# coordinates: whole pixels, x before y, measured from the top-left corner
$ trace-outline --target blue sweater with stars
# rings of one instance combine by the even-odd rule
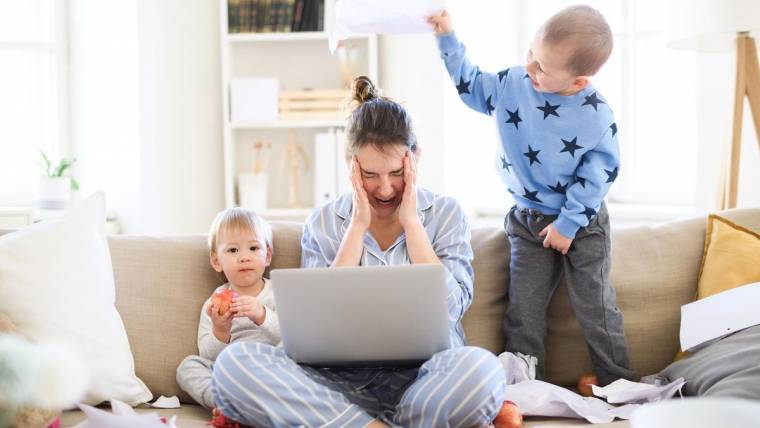
[[[513,67],[494,74],[482,71],[467,59],[464,46],[453,33],[436,36],[441,56],[462,100],[473,110],[495,117],[502,146],[496,160],[500,176],[519,207],[535,209],[545,214],[558,216],[554,226],[564,236],[574,238],[579,229],[588,225],[595,215],[619,170],[619,151],[616,126],[610,107],[590,83],[581,92],[568,96],[539,92],[534,89],[524,67]]]

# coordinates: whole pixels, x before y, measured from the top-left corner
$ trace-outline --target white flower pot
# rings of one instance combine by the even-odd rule
[[[63,209],[68,206],[71,196],[71,182],[69,177],[49,177],[43,176],[39,178],[38,187],[37,207],[43,209]]]
[[[239,207],[255,211],[261,211],[266,209],[268,204],[268,179],[267,174],[263,173],[259,174],[243,173],[238,176]]]

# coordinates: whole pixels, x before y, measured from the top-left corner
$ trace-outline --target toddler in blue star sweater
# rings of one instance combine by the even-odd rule
[[[571,6],[555,14],[538,30],[527,54],[526,65],[509,68],[497,73],[483,72],[466,58],[464,45],[455,36],[448,11],[428,19],[434,25],[441,56],[462,100],[471,108],[495,118],[501,143],[497,162],[501,178],[517,203],[506,216],[505,225],[511,246],[509,302],[504,324],[508,357],[518,356],[539,379],[543,377],[545,360],[546,308],[563,275],[566,281],[571,302],[583,331],[599,383],[604,385],[619,378],[632,379],[635,375],[630,366],[621,313],[616,305],[616,296],[609,277],[610,259],[609,221],[604,198],[619,172],[619,152],[616,125],[609,105],[589,81],[608,59],[614,41],[605,17],[589,6]]]

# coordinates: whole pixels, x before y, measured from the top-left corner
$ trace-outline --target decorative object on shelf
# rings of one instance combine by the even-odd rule
[[[359,50],[355,42],[339,41],[335,53],[338,62],[341,80],[345,89],[350,88],[354,80],[359,74],[357,70],[358,66],[358,56]]]
[[[286,169],[287,173],[289,186],[288,191],[288,208],[302,208],[303,206],[299,198],[301,191],[302,177],[304,172],[309,170],[309,159],[302,145],[296,141],[294,133],[290,130],[282,161],[281,171]]]
[[[342,89],[306,89],[304,90],[281,91],[279,98],[280,109],[279,114],[281,120],[322,120],[345,119],[346,114],[345,109],[350,99],[350,91]]]
[[[71,190],[79,190],[79,184],[74,178],[68,175],[68,171],[77,160],[74,158],[61,158],[57,163],[53,161],[41,149],[39,151],[43,161],[42,165],[43,173],[38,182],[38,190],[37,207],[44,209],[61,209],[66,208],[71,198]]]
[[[721,175],[717,208],[722,210],[736,207],[737,199],[742,137],[742,126],[745,95],[748,99],[750,109],[753,119],[758,147],[760,147],[760,68],[755,40],[749,33],[754,30],[760,30],[760,11],[755,0],[671,0],[669,4],[669,23],[668,46],[672,48],[705,52],[729,51],[736,47],[736,65],[734,107],[732,134],[730,145],[725,152],[721,166]]]
[[[235,78],[230,80],[230,121],[235,122],[258,121],[276,121],[278,118],[278,104],[279,82],[277,78],[263,78],[248,77],[244,78]]]
[[[253,145],[252,151],[251,172],[245,173],[241,173],[238,178],[239,206],[245,208],[258,212],[265,210],[268,206],[268,176],[265,169],[268,162],[269,153],[271,148],[271,143],[268,142],[256,141]]]

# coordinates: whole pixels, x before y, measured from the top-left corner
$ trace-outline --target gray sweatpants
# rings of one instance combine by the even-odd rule
[[[588,347],[595,373],[602,386],[620,378],[633,379],[635,375],[630,366],[623,326],[622,314],[616,305],[616,294],[609,277],[611,254],[609,219],[604,202],[588,226],[579,230],[566,256],[553,249],[543,247],[543,238],[538,235],[544,228],[555,220],[557,216],[546,215],[536,210],[513,207],[505,218],[505,228],[511,245],[509,301],[504,323],[506,339],[506,351],[533,355],[538,359],[537,378],[543,379],[545,364],[544,338],[546,334],[546,311],[551,298],[564,274],[571,303],[581,327]]]
[[[177,368],[176,377],[177,382],[181,389],[187,393],[199,404],[208,409],[215,407],[211,386],[213,367],[213,361],[196,355],[190,355],[183,360]]]

